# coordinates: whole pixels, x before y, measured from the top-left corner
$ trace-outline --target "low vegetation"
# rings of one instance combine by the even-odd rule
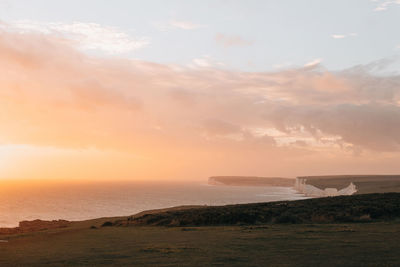
[[[180,226],[211,226],[244,224],[242,225],[265,224],[296,223],[339,223],[358,222],[391,221],[396,220],[400,218],[400,193],[386,193],[384,194],[371,194],[300,200],[296,201],[285,201],[265,203],[244,204],[221,206],[199,207],[180,210],[168,210],[160,212],[131,217],[125,220],[121,220],[115,223],[115,225]]]

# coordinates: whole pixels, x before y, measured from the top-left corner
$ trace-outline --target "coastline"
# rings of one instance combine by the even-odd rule
[[[20,221],[40,219],[49,221],[63,219],[70,221],[79,221],[104,217],[121,216],[134,214],[148,210],[185,205],[219,205],[274,201],[303,198],[299,194],[286,188],[274,187],[232,186],[205,186],[206,182],[201,183],[181,182],[156,184],[151,182],[98,183],[94,182],[83,185],[72,183],[65,183],[58,185],[31,188],[27,186],[8,188],[0,187],[0,200],[2,213],[0,215],[0,227],[16,227]]]
[[[400,193],[377,193],[372,194],[318,198],[269,202],[239,204],[219,206],[197,205],[180,206],[169,208],[149,210],[128,216],[108,217],[79,221],[55,220],[51,221],[37,220],[20,222],[19,227],[7,228],[0,228],[0,235],[13,235],[57,229],[79,228],[83,226],[97,228],[108,226],[216,226],[238,225],[283,224],[289,223],[294,224],[333,223],[397,221],[400,217]],[[390,202],[390,207],[386,204]]]

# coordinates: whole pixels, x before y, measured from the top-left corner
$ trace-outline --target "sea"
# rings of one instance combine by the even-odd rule
[[[3,186],[0,182],[0,227],[16,227],[19,221],[40,219],[45,220],[52,220],[63,219],[73,221],[105,217],[132,215],[142,211],[184,205],[219,205],[304,199],[305,196],[288,187],[264,187],[209,185],[205,182],[98,182],[70,183],[65,182],[61,183],[47,183],[31,185],[24,184],[9,186]]]

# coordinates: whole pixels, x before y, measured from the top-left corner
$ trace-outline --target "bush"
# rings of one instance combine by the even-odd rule
[[[102,226],[102,227],[106,227],[113,226],[113,223],[109,221],[107,221],[103,223]]]
[[[279,223],[289,223],[294,224],[299,223],[301,222],[300,218],[299,218],[296,216],[289,214],[283,214],[277,218],[276,222]]]
[[[368,222],[372,221],[370,214],[365,214],[361,216],[360,215],[359,221],[362,222]]]

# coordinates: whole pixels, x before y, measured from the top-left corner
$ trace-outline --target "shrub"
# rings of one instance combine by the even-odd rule
[[[101,226],[103,227],[106,227],[113,226],[113,223],[109,221],[104,222]]]
[[[291,224],[299,223],[301,222],[300,218],[299,218],[296,216],[289,214],[283,214],[277,218],[276,222],[279,223],[293,223]]]
[[[372,221],[370,214],[365,214],[361,216],[360,215],[359,221],[362,222],[368,222]]]

